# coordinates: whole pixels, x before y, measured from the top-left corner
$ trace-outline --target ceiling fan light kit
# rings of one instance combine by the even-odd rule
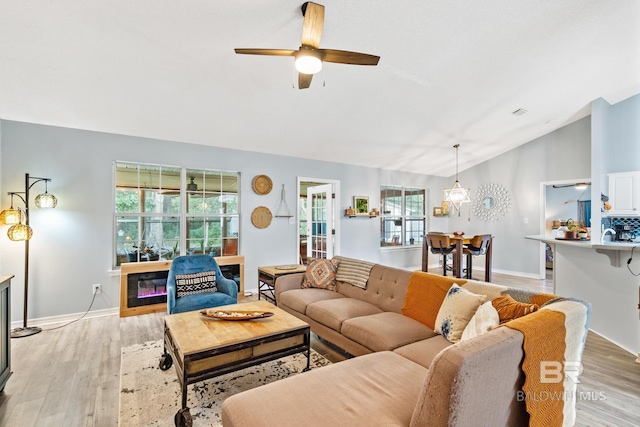
[[[304,74],[315,74],[319,72],[322,68],[322,62],[320,54],[317,50],[302,46],[301,46],[300,50],[295,54],[295,66],[297,71]]]
[[[357,65],[365,65],[374,66],[378,64],[379,56],[349,51],[319,48],[324,22],[324,6],[310,2],[305,2],[301,8],[304,19],[302,31],[302,41],[299,50],[281,49],[241,48],[234,49],[237,54],[277,56],[293,56],[295,60],[295,66],[298,73],[298,89],[304,89],[310,86],[313,75],[321,70],[323,62]]]

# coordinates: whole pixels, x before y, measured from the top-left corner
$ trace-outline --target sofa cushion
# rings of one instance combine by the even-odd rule
[[[535,304],[530,304],[517,301],[507,294],[506,294],[492,300],[492,305],[494,306],[498,313],[501,324],[537,311],[540,307]]]
[[[326,289],[334,291],[336,290],[336,270],[338,263],[337,259],[314,259],[309,261],[305,275],[302,284],[301,283],[302,288],[315,288]]]
[[[379,351],[392,350],[398,347],[417,341],[436,336],[435,332],[416,320],[410,318],[397,313],[389,312],[385,312],[376,314],[348,319],[343,322],[341,331],[344,336],[374,351]]]
[[[462,279],[456,279],[423,272],[414,272],[410,277],[405,298],[404,306],[402,308],[401,313],[422,323],[431,329],[435,329],[435,323],[438,312],[447,292],[454,283],[464,284],[466,281]]]
[[[406,358],[427,368],[430,366],[433,360],[443,349],[453,345],[453,344],[441,335],[436,335],[430,338],[412,343],[395,349],[394,352]]]
[[[344,296],[336,292],[323,289],[316,289],[311,288],[307,289],[298,289],[288,290],[279,294],[278,299],[278,305],[284,305],[302,314],[306,314],[308,305],[323,300],[344,298]]]
[[[412,272],[408,270],[385,266],[377,264],[371,269],[366,289],[359,288],[348,283],[337,280],[337,291],[345,296],[362,300],[370,303],[378,307],[384,311],[389,311],[400,313],[404,302],[407,288]]]
[[[339,426],[346,427],[395,426],[409,426],[416,403],[416,397],[420,394],[427,372],[425,368],[391,352],[379,352],[350,359],[242,392],[226,399],[222,406],[222,422],[225,427],[246,427],[300,426],[313,427]]]
[[[337,331],[341,331],[343,321],[350,319],[354,317],[365,316],[383,312],[379,308],[366,302],[351,298],[342,298],[320,301],[307,305],[306,315],[312,319],[324,325]]]
[[[439,310],[436,320],[435,331],[454,343],[459,341],[465,328],[478,309],[486,300],[486,296],[472,293],[454,284],[449,290]]]
[[[499,316],[497,311],[492,305],[491,301],[487,301],[480,306],[465,328],[460,340],[462,341],[473,338],[488,332],[496,327],[500,324]]]

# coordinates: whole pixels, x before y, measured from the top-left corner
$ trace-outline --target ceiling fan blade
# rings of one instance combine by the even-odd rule
[[[355,52],[330,49],[319,49],[322,56],[322,61],[327,62],[357,65],[368,65],[373,66],[377,65],[380,58],[379,56]]]
[[[296,50],[282,49],[271,49],[249,48],[237,48],[233,50],[235,50],[236,54],[264,55],[273,56],[293,56],[297,52]]]
[[[308,74],[298,73],[298,88],[300,89],[304,89],[309,88],[312,80],[313,74]]]
[[[305,2],[302,7],[304,18],[302,33],[302,45],[312,47],[317,49],[320,44],[323,29],[324,19],[324,6],[309,2]]]

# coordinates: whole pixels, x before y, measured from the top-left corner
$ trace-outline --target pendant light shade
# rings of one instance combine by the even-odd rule
[[[17,224],[21,222],[21,213],[19,209],[13,209],[13,193],[10,193],[11,197],[11,208],[7,209],[0,212],[0,224],[7,225],[13,225]]]
[[[55,208],[57,204],[57,198],[53,195],[49,193],[39,194],[35,199],[35,203],[38,208]]]
[[[19,223],[21,215],[19,210],[11,208],[5,210],[0,213],[0,223],[4,225],[14,225]]]
[[[470,190],[461,186],[458,180],[458,149],[461,144],[457,144],[453,146],[456,150],[456,173],[455,182],[452,187],[448,189],[444,189],[445,200],[452,204],[458,212],[458,216],[460,216],[460,205],[463,203],[470,203]]]
[[[47,181],[45,181],[45,193],[38,195],[35,199],[35,203],[38,208],[55,208],[57,204],[57,198],[53,195],[48,192],[47,185]]]
[[[10,240],[15,241],[23,241],[30,240],[33,234],[33,230],[28,226],[20,223],[15,225],[14,225],[9,228],[7,234]]]

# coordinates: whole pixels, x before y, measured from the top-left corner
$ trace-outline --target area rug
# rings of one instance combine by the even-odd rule
[[[119,427],[174,426],[174,416],[180,408],[181,394],[175,368],[164,371],[159,369],[159,358],[163,351],[162,341],[158,340],[121,348],[121,361],[119,411]],[[281,379],[301,373],[306,366],[306,355],[297,354],[217,377],[188,386],[188,406],[193,419],[193,427],[221,426],[221,406],[223,401],[231,395]],[[312,349],[311,356],[311,369],[332,364]]]

